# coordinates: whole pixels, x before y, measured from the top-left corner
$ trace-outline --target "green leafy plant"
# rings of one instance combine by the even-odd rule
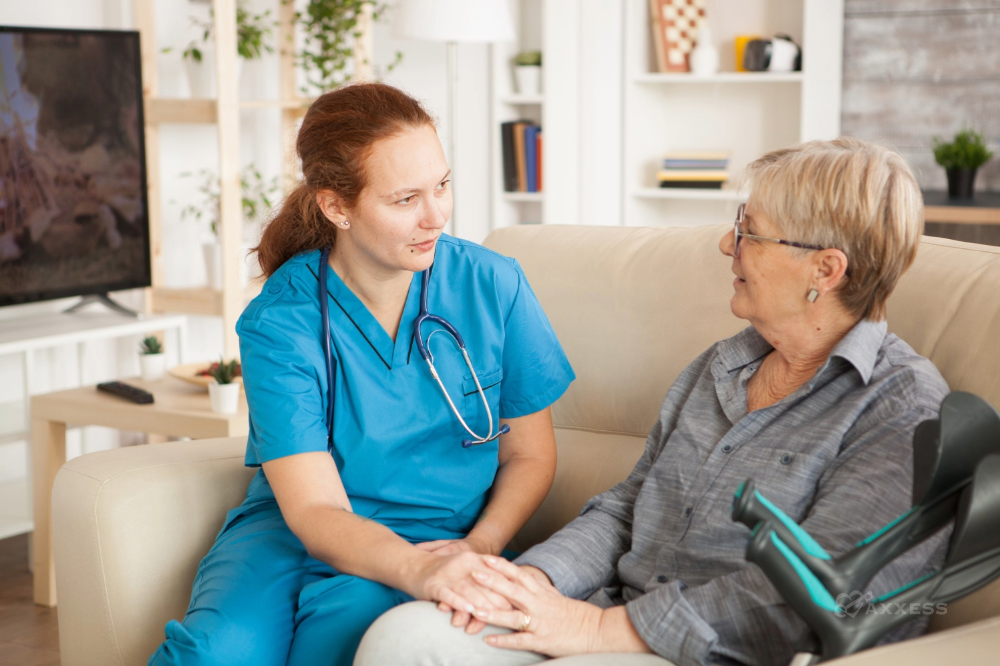
[[[972,130],[967,129],[957,133],[951,143],[945,142],[938,137],[934,137],[934,156],[937,163],[946,169],[975,170],[992,157],[993,153],[988,150],[981,134]]]
[[[246,60],[250,60],[261,57],[263,53],[273,53],[273,48],[265,41],[272,36],[272,30],[278,24],[270,17],[271,11],[267,10],[260,14],[254,14],[247,10],[240,1],[237,5],[237,49],[238,55]],[[212,39],[214,24],[213,20],[203,21],[191,16],[191,23],[201,29],[201,39],[190,42],[183,52],[181,57],[202,63],[204,45]],[[172,51],[169,47],[161,50],[165,53]],[[215,15],[210,11],[210,17]]]
[[[354,59],[354,42],[362,36],[359,21],[367,7],[371,7],[373,20],[379,21],[388,6],[376,0],[310,0],[303,11],[296,11],[295,20],[302,27],[305,37],[303,47],[296,55],[297,62],[305,74],[307,84],[301,88],[301,93],[324,92],[334,89],[350,81],[352,76],[347,70],[347,65]],[[386,66],[386,71],[391,71],[402,61],[402,53],[397,51],[393,62]],[[287,4],[294,0],[281,0]]]
[[[514,61],[517,66],[542,66],[542,53],[539,51],[525,51],[517,54]]]
[[[140,354],[145,355],[153,355],[163,353],[163,349],[162,344],[158,338],[154,336],[148,336],[142,339],[140,346]]]
[[[208,371],[210,376],[220,385],[231,384],[237,376],[237,372],[238,362],[234,359],[226,363],[221,357],[219,362],[212,364]]]
[[[244,170],[241,177],[241,201],[244,220],[251,223],[259,221],[273,206],[280,191],[277,177],[267,181],[253,164],[249,164]],[[220,199],[219,180],[217,174],[208,169],[201,169],[197,175],[198,182],[197,191],[204,196],[200,205],[191,204],[181,209],[181,218],[201,220],[207,216],[210,221],[210,229],[213,235],[218,235],[218,221],[220,217]],[[192,172],[184,172],[179,175],[185,178],[196,177]]]

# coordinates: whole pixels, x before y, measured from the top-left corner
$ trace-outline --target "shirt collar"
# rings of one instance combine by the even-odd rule
[[[832,358],[841,358],[853,365],[866,385],[870,380],[878,355],[887,332],[887,321],[872,321],[864,319],[858,322],[834,348],[826,362],[814,377],[820,376],[829,366]],[[721,342],[718,349],[718,359],[713,370],[719,378],[752,363],[770,352],[774,348],[751,326],[734,336]]]

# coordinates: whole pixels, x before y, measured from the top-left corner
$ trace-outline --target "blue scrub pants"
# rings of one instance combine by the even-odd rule
[[[300,540],[288,528],[275,502],[259,507],[237,509],[200,565],[193,586],[191,602],[183,622],[172,620],[165,626],[166,639],[148,661],[148,666],[187,665],[350,666],[362,637],[370,625],[387,610],[413,599],[407,594],[371,580],[340,574],[328,565],[309,556]]]

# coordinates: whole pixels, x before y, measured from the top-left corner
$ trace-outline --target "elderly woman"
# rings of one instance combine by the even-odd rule
[[[573,522],[511,563],[487,556],[490,571],[474,575],[479,584],[509,598],[515,609],[455,613],[451,622],[429,602],[410,603],[385,614],[366,635],[355,664],[527,664],[582,653],[617,653],[606,664],[787,664],[805,627],[758,568],[744,561],[748,530],[730,519],[732,493],[747,476],[833,555],[843,553],[909,508],[912,473],[911,439],[918,422],[934,417],[949,388],[932,364],[886,330],[886,302],[901,275],[913,263],[922,229],[922,198],[913,174],[899,155],[874,145],[843,138],[771,152],[749,166],[750,198],[718,245],[735,273],[731,310],[751,326],[733,337],[714,344],[683,371],[666,396],[642,457],[626,481],[591,500]],[[944,559],[945,535],[941,533],[888,565],[869,586],[874,594],[888,592],[935,568]],[[924,629],[917,621],[889,638],[899,640]]]

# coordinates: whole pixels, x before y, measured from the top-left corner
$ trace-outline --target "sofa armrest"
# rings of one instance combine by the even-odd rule
[[[83,456],[68,462],[58,473],[53,490],[53,539],[58,607],[60,648],[63,666],[119,664],[125,666],[143,665],[164,637],[163,628],[168,619],[184,617],[197,567],[215,539],[228,510],[240,504],[255,470],[243,466],[246,437],[199,440],[123,448]]]
[[[993,617],[981,621],[926,635],[915,639],[867,650],[843,658],[825,662],[831,666],[938,666],[942,664],[954,664],[958,665],[995,663],[996,655],[1000,653],[1000,617]]]

